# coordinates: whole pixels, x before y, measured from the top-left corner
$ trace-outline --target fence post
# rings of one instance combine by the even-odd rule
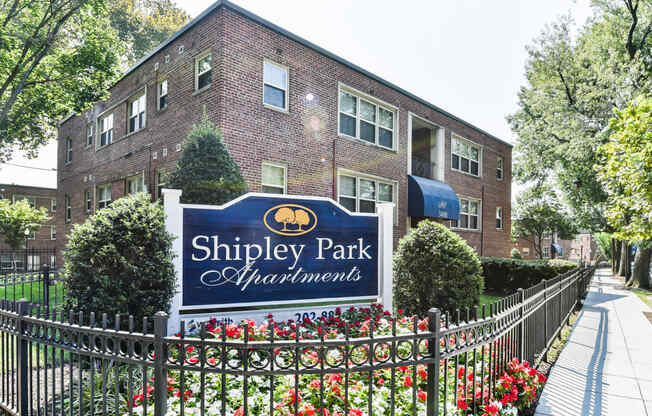
[[[168,315],[164,312],[157,312],[154,316],[154,335],[155,341],[154,346],[155,350],[154,365],[154,406],[155,416],[164,416],[166,413],[167,397],[167,379],[166,362],[167,356],[163,339],[167,336]]]
[[[520,324],[519,339],[520,349],[519,353],[520,353],[519,359],[524,360],[526,359],[525,355],[526,351],[525,344],[526,340],[525,329],[525,293],[523,288],[520,288],[516,291],[519,293],[520,311]]]
[[[16,362],[17,366],[17,387],[18,413],[21,415],[28,415],[29,409],[29,393],[28,370],[28,342],[24,335],[26,327],[23,317],[31,313],[31,305],[29,301],[24,298],[16,302],[17,312],[19,316],[16,322],[17,344]]]
[[[43,285],[44,303],[46,307],[49,307],[49,287],[50,285],[49,266],[50,265],[46,264],[43,267]]]
[[[544,292],[544,333],[545,345],[547,345],[548,341],[548,298],[547,294],[548,284],[548,280],[543,278]]]
[[[558,327],[562,327],[563,325],[563,278],[560,278],[559,285],[559,310]],[[563,331],[559,330],[559,338],[561,341],[562,337],[562,332]]]
[[[432,308],[428,311],[429,323],[429,331],[434,334],[428,341],[428,347],[429,353],[432,358],[432,363],[428,365],[427,378],[427,416],[437,416],[439,408],[439,384],[440,362],[440,341],[441,319],[441,311],[437,308]]]

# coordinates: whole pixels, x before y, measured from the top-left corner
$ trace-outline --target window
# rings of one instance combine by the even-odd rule
[[[162,190],[166,185],[166,180],[167,180],[165,172],[163,170],[159,170],[157,173],[157,199],[162,199]]]
[[[130,133],[135,132],[145,127],[146,96],[144,92],[143,93],[131,101],[129,103],[129,109],[128,132]]]
[[[67,138],[66,141],[66,156],[65,163],[68,164],[72,162],[72,140],[71,138]]]
[[[195,90],[201,90],[206,87],[210,85],[211,81],[212,73],[212,55],[209,53],[199,57],[195,59]]]
[[[51,240],[56,240],[56,226],[52,225],[51,228]]]
[[[93,143],[93,136],[94,131],[92,123],[87,126],[87,136],[86,147],[88,147],[92,145]]]
[[[503,157],[499,156],[498,155],[497,161],[497,165],[496,176],[497,180],[503,180],[504,174],[504,169],[503,167],[504,161]]]
[[[100,140],[99,146],[102,147],[108,145],[112,143],[113,135],[113,114],[108,115],[99,120]]]
[[[85,211],[87,214],[91,212],[92,206],[92,194],[90,190],[86,190],[85,193]]]
[[[481,148],[455,136],[453,136],[452,143],[452,169],[455,170],[477,176],[479,176],[480,166]]]
[[[142,175],[138,175],[127,179],[127,194],[135,194],[141,192],[143,192],[144,188],[144,179]]]
[[[264,89],[263,100],[264,104],[284,110],[288,109],[287,97],[288,85],[288,69],[279,65],[268,61],[264,61]]]
[[[56,198],[52,199],[51,200],[51,212],[56,212],[57,203]]]
[[[451,221],[451,227],[466,230],[480,230],[481,223],[480,222],[480,217],[481,201],[472,199],[460,198],[460,210],[459,219]]]
[[[503,211],[502,207],[497,207],[496,210],[496,229],[498,230],[502,230],[503,228]]]
[[[28,255],[27,258],[28,261],[27,268],[28,271],[36,271],[40,270],[40,256],[38,255]]]
[[[395,188],[394,184],[377,180],[374,178],[358,177],[350,175],[339,175],[339,183],[338,187],[339,193],[339,201],[341,205],[354,212],[376,213],[376,203],[383,202],[394,202],[394,192]]]
[[[362,98],[351,92],[340,89],[339,98],[339,133],[348,136],[360,139],[365,141],[385,148],[394,149],[395,125],[396,111],[382,106],[370,98]]]
[[[262,186],[262,192],[276,194],[286,194],[286,166],[267,163],[263,163],[262,168],[262,178],[261,182]]]
[[[51,268],[55,268],[56,266],[56,255],[51,255],[50,258],[50,266]]]
[[[161,110],[165,109],[168,105],[168,81],[169,80],[165,79],[161,81],[160,80],[158,87],[158,109]]]
[[[65,198],[65,219],[66,223],[72,222],[71,221],[71,200],[69,195],[65,195],[64,200]]]
[[[27,202],[32,209],[36,209],[36,198],[32,197],[22,196],[17,196],[14,198],[14,202],[17,202],[23,200]]]
[[[545,258],[549,258],[550,256],[550,247],[543,247],[543,257]]]
[[[107,207],[111,202],[112,194],[111,185],[98,186],[97,190],[97,208],[100,209]]]
[[[527,248],[523,248],[523,254],[527,256],[529,256],[530,252],[529,248],[525,247]]]

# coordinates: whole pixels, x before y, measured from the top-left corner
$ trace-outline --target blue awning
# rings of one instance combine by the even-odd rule
[[[561,246],[557,244],[553,243],[552,245],[551,243],[552,248],[556,254],[561,255],[563,255],[563,250]]]
[[[408,175],[408,215],[412,217],[430,217],[457,220],[459,216],[459,200],[453,189],[446,183],[417,176]]]

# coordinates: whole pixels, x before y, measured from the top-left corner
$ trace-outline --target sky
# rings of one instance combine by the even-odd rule
[[[526,48],[545,26],[562,15],[570,13],[580,25],[591,15],[590,0],[418,0],[399,2],[387,0],[326,1],[304,0],[232,0],[238,5],[385,79],[504,140],[513,143],[517,141],[504,117],[516,110],[518,89],[525,83],[524,70],[527,55]],[[56,187],[56,141],[44,146],[38,158],[29,160],[18,152],[10,164],[0,164],[0,183]],[[194,17],[212,4],[215,0],[176,0],[178,4]],[[40,169],[19,167],[13,165],[26,165]]]

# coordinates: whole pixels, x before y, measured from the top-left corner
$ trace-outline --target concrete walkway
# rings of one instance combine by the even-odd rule
[[[622,290],[623,282],[613,279],[609,269],[599,269],[594,277],[589,293],[566,345],[552,369],[534,416],[562,416],[571,415],[594,416],[605,415],[652,416],[652,323],[642,314],[651,310],[635,294]]]

